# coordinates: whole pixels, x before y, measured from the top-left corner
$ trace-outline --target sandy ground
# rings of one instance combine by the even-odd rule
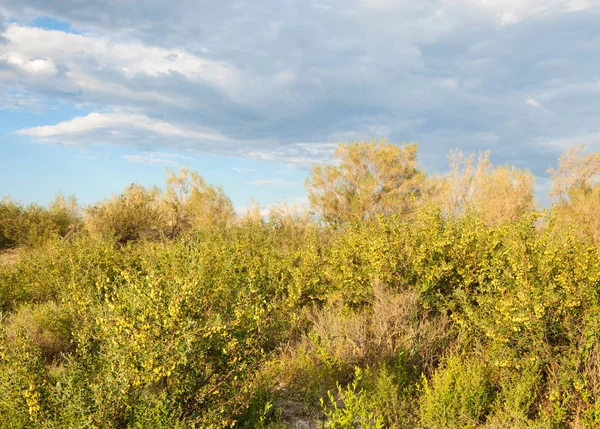
[[[19,259],[19,255],[18,250],[14,249],[7,249],[9,250],[4,250],[0,251],[0,265],[8,265],[16,263]]]

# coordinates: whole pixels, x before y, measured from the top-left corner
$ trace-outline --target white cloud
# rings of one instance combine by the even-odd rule
[[[5,18],[2,12],[2,10],[0,10],[0,44],[6,42],[6,40],[3,36],[2,34],[4,33],[6,25],[5,20]]]
[[[361,5],[366,8],[384,10],[391,9],[398,6],[399,2],[396,0],[360,0]]]
[[[241,80],[240,72],[233,66],[225,62],[207,59],[187,52],[183,49],[168,49],[148,46],[138,43],[119,43],[91,36],[10,24],[5,33],[10,48],[16,51],[8,54],[14,63],[23,64],[40,61],[33,58],[44,57],[52,58],[44,61],[53,62],[55,61],[67,65],[77,72],[81,72],[90,60],[94,61],[94,68],[102,70],[110,70],[121,74],[130,79],[140,75],[155,77],[176,73],[195,81],[205,81],[226,91],[231,91]],[[29,68],[45,68],[42,64],[37,63]]]
[[[282,202],[273,204],[269,207],[271,212],[282,213],[287,213],[292,215],[297,214],[303,214],[309,211],[310,207],[307,196],[295,196],[297,197],[287,198]]]
[[[9,52],[0,56],[0,61],[4,61],[9,65],[16,67],[28,74],[32,75],[36,75],[42,78],[48,78],[56,75],[58,71],[56,65],[52,59],[36,58],[29,58],[18,52]]]
[[[178,154],[167,153],[161,152],[146,152],[143,154],[134,154],[124,155],[123,158],[129,161],[139,163],[154,165],[181,165],[180,161],[192,159],[188,157]]]
[[[562,152],[571,147],[582,145],[586,145],[588,149],[595,151],[600,151],[600,132],[594,132],[592,133],[573,135],[559,138],[543,139],[539,139],[538,143],[556,150]]]
[[[260,205],[258,206],[260,215],[261,217],[266,218],[269,216],[272,205],[268,204],[269,205]],[[250,210],[254,209],[254,207],[250,206],[236,206],[235,209],[237,215],[241,217],[247,214]]]
[[[573,83],[569,82],[565,83],[560,81],[553,84],[551,89],[543,91],[537,98],[546,101],[577,96],[588,95],[597,96],[596,93],[600,93],[600,81],[596,80]]]
[[[91,76],[84,71],[76,71],[70,70],[64,74],[70,85],[74,86],[79,91],[86,93],[93,100],[96,94],[103,96],[107,99],[111,99],[115,101],[120,100],[143,103],[150,103],[160,106],[170,106],[182,108],[191,108],[193,103],[186,95],[182,94],[175,96],[172,94],[163,94],[152,88],[139,88],[133,89],[122,83],[118,83]]]
[[[245,158],[256,160],[265,161],[284,164],[289,167],[294,168],[309,168],[319,162],[327,161],[328,157],[323,154],[317,154],[304,151],[300,151],[301,147],[297,145],[289,145],[284,149],[255,150],[253,151],[242,151],[241,155]]]
[[[532,106],[532,107],[541,108],[542,106],[540,102],[533,98],[528,98],[525,102],[527,103],[525,104]]]
[[[137,42],[126,42],[85,34],[77,34],[20,25],[13,23],[8,25],[5,32],[6,44],[0,46],[0,63],[5,62],[28,76],[37,75],[41,79],[56,76],[62,69],[61,82],[54,82],[53,88],[65,91],[81,91],[91,98],[104,96],[103,101],[110,95],[135,102],[149,102],[188,108],[199,102],[187,94],[186,87],[195,91],[212,90],[236,103],[247,105],[260,103],[274,95],[273,90],[285,88],[297,79],[293,70],[275,71],[272,76],[260,76],[244,71],[231,62],[225,60],[209,58],[189,51],[182,47],[165,48]],[[4,72],[6,80],[19,84],[24,83],[25,76],[16,73],[8,74]],[[178,85],[163,86],[159,89],[151,82],[158,81],[178,82]],[[29,79],[26,84],[44,86],[44,81],[35,82]]]
[[[232,170],[240,172],[255,172],[256,170],[255,168],[237,167],[233,167]]]
[[[308,153],[312,155],[321,156],[325,155],[326,156],[331,156],[338,145],[338,143],[322,142],[316,143],[298,143],[297,146],[302,149],[303,149]]]
[[[42,111],[44,106],[44,100],[41,98],[25,90],[13,88],[4,88],[0,90],[0,109],[12,111],[21,111],[34,112],[38,113]]]
[[[175,137],[179,137],[202,140],[221,141],[227,141],[225,137],[218,133],[202,132],[182,128],[167,122],[152,119],[144,115],[127,113],[98,113],[94,112],[82,117],[78,117],[53,125],[41,126],[17,130],[15,134],[26,135],[37,138],[55,137],[74,134],[81,134],[101,129],[111,129],[110,134],[120,134],[120,132],[111,128],[139,129],[148,131],[166,136]]]
[[[494,13],[498,18],[499,23],[504,26],[516,24],[526,19],[540,15],[554,15],[567,12],[573,12],[585,10],[598,5],[597,0],[466,0],[469,2],[483,9]]]
[[[296,77],[294,73],[290,71],[285,71],[277,73],[274,77],[275,81],[282,84],[288,84],[294,81],[295,81]]]
[[[283,164],[291,168],[310,168],[318,163],[326,163],[332,161],[333,153],[339,143],[327,142],[301,142],[299,143],[292,143],[280,148],[273,148],[257,150],[243,150],[239,152],[242,157],[255,160],[266,161]],[[341,139],[334,139],[340,142]]]
[[[282,202],[267,204],[263,204],[258,206],[260,214],[263,218],[267,218],[271,213],[286,213],[292,215],[296,214],[301,215],[309,211],[310,207],[306,196],[298,196],[286,199]],[[234,208],[238,215],[242,216],[249,212],[254,207],[250,206],[239,206]]]
[[[503,12],[500,19],[500,24],[503,25],[509,25],[518,23],[521,19],[513,12]]]

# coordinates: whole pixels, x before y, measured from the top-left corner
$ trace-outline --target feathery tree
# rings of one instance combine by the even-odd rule
[[[318,165],[313,168],[306,182],[311,207],[320,213],[326,221],[335,223],[356,220],[368,219],[378,214],[407,214],[413,210],[419,199],[426,175],[417,166],[417,151],[418,147],[416,143],[399,145],[392,144],[385,140],[372,140],[368,142],[362,141],[349,144],[339,144],[333,156],[340,162],[336,165]]]
[[[570,203],[575,193],[580,192],[588,193],[594,190],[600,183],[600,152],[591,153],[584,155],[585,144],[579,146],[570,148],[558,159],[558,169],[550,168],[548,171],[551,175],[553,182],[551,196],[557,197],[560,203]]]
[[[595,243],[600,244],[600,152],[584,154],[585,145],[581,145],[567,150],[559,159],[557,169],[550,168],[548,171],[551,175],[553,183],[551,195],[557,199],[557,204],[553,207],[558,223],[569,222],[577,223],[587,235],[591,237]]]
[[[471,210],[478,212],[488,223],[494,225],[514,220],[533,209],[534,205],[533,191],[534,187],[534,175],[528,170],[523,170],[510,166],[493,167],[489,159],[489,151],[480,153],[476,162],[474,153],[467,157],[459,150],[450,152],[450,172],[445,179],[446,198],[444,204],[447,213],[456,214]]]
[[[186,167],[177,174],[167,169],[167,188],[161,198],[161,205],[168,224],[174,234],[189,228],[197,228],[202,229],[215,227],[224,228],[234,223],[236,217],[233,205],[221,186],[214,186],[206,183],[204,179],[196,172],[191,172]]]

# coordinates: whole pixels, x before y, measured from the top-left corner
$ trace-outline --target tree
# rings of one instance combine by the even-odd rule
[[[447,213],[456,215],[473,209],[482,216],[488,224],[495,225],[514,220],[533,209],[534,205],[533,191],[534,185],[534,175],[528,170],[523,170],[510,166],[494,167],[489,159],[489,151],[479,153],[477,163],[473,154],[467,157],[460,151],[451,151],[449,158],[450,164],[450,172],[444,180],[446,196],[444,203],[444,207]]]
[[[459,150],[452,150],[448,157],[450,168],[450,172],[443,178],[445,195],[443,203],[445,211],[449,214],[454,215],[466,212],[472,208],[474,199],[480,184],[491,169],[491,165],[489,159],[489,150],[484,153],[479,153],[477,162],[475,162],[475,155],[472,154],[467,157]]]
[[[570,148],[558,159],[558,169],[549,168],[548,172],[551,174],[551,178],[553,182],[551,196],[558,198],[559,202],[564,203],[570,203],[575,193],[579,192],[588,193],[594,190],[600,183],[600,152],[590,153],[584,156],[585,145]]]
[[[553,181],[551,196],[557,199],[557,203],[552,207],[558,224],[569,223],[577,224],[585,234],[591,238],[596,244],[600,244],[600,152],[584,154],[585,145],[581,145],[567,150],[559,159],[557,169],[549,168],[549,172]]]
[[[48,209],[59,229],[59,234],[64,237],[68,237],[80,229],[81,225],[80,209],[75,196],[66,197],[60,191],[55,197],[53,201],[49,204]]]
[[[162,209],[172,233],[176,234],[186,229],[193,228],[203,229],[216,227],[224,228],[234,223],[236,215],[231,201],[224,192],[223,187],[210,185],[196,172],[191,172],[185,167],[177,174],[167,169],[167,187],[162,197]]]
[[[325,221],[336,223],[354,220],[368,219],[378,214],[388,215],[393,213],[404,215],[412,211],[419,199],[426,174],[417,168],[417,143],[412,143],[399,146],[383,140],[362,141],[349,144],[340,144],[334,153],[335,159],[339,161],[337,165],[318,165],[313,168],[306,182],[311,207],[322,214]]]
[[[92,236],[101,237],[112,237],[120,243],[124,243],[134,240],[158,238],[162,232],[162,224],[161,213],[157,204],[158,188],[148,189],[140,185],[130,184],[121,195],[114,196],[85,210],[83,220],[85,228]]]
[[[512,166],[501,166],[493,169],[485,178],[482,184],[479,192],[474,200],[474,209],[481,214],[488,224],[496,225],[515,220],[534,209],[534,199],[533,195],[534,185],[534,175],[528,170],[522,170]]]
[[[248,207],[245,213],[241,215],[240,220],[240,225],[257,224],[263,224],[263,217],[261,213],[260,206],[254,199],[251,199]]]

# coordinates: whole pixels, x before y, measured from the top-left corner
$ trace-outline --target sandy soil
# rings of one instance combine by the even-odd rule
[[[9,250],[4,250],[0,251],[0,265],[8,265],[13,264],[18,262],[19,258],[19,254],[18,250],[14,249],[7,249]]]

